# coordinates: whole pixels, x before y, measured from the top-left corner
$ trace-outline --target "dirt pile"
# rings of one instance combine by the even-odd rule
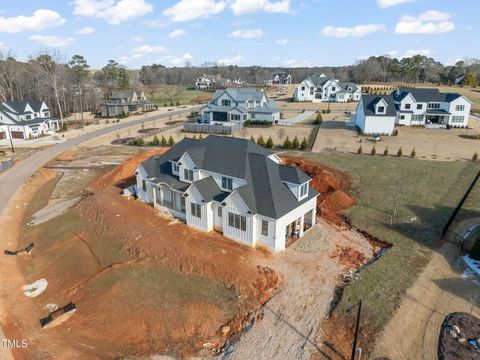
[[[106,174],[95,181],[89,186],[89,190],[94,191],[103,189],[109,186],[115,185],[121,182],[123,186],[124,185],[129,185],[135,179],[133,174],[135,170],[142,161],[144,161],[150,157],[155,155],[164,153],[169,148],[156,148],[134,156],[122,162],[122,164]]]
[[[321,164],[306,160],[293,157],[282,157],[283,163],[287,165],[294,166],[300,169],[312,177],[311,186],[321,193],[317,201],[317,213],[330,222],[338,225],[343,219],[343,211],[357,204],[355,199],[348,194],[351,184],[350,177],[346,174]]]
[[[360,251],[356,250],[349,246],[339,246],[337,245],[336,249],[331,258],[337,258],[344,267],[345,271],[352,269],[357,269],[367,262],[367,257],[362,253]]]

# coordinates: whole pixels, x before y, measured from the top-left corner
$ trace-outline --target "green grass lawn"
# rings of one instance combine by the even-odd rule
[[[406,291],[429,260],[432,252],[438,249],[441,231],[449,216],[480,168],[480,163],[420,161],[412,159],[392,157],[335,153],[321,154],[305,153],[299,155],[320,162],[351,174],[353,178],[352,194],[356,197],[358,205],[350,209],[347,214],[356,226],[383,240],[394,245],[381,259],[363,270],[359,279],[353,281],[345,288],[342,300],[336,312],[341,318],[346,308],[362,298],[364,302],[364,318],[370,329],[374,331],[382,328],[392,315]],[[466,203],[463,211],[480,213],[480,191],[476,191]],[[397,211],[390,228],[391,215],[396,204]]]
[[[189,90],[188,87],[182,86],[170,86],[168,85],[163,87],[156,91],[151,99],[152,102],[162,107],[165,103],[170,104],[171,100],[175,104],[178,100],[181,105],[187,105],[192,104],[192,100],[198,96],[206,96],[211,97],[214,93],[205,91],[195,90]]]

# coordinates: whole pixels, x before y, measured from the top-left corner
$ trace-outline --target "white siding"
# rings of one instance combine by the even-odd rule
[[[364,126],[362,130],[364,134],[374,134],[374,133],[391,135],[393,133],[396,116],[366,116]]]
[[[211,214],[211,207],[207,204],[201,201],[203,200],[197,189],[193,187],[189,189],[189,195],[186,199],[186,219],[187,225],[191,226],[204,231],[209,231],[213,229],[213,220]],[[192,215],[191,210],[191,204],[192,202],[201,206],[201,218]]]
[[[147,203],[152,204],[153,202],[153,194],[152,185],[149,181],[146,171],[142,165],[140,165],[137,170],[136,181],[137,179],[137,194],[138,198]],[[142,185],[143,181],[145,181],[146,187],[146,191],[143,191],[143,187]]]
[[[249,210],[241,197],[237,193],[233,193],[232,195],[225,199],[226,206],[224,208],[223,216],[222,218],[223,222],[224,236],[250,246],[255,246],[254,235],[255,223],[254,216],[248,214]],[[229,226],[228,221],[228,213],[231,212],[246,217],[246,232]]]
[[[456,99],[450,103],[450,106],[448,110],[451,114],[449,118],[449,125],[456,126],[467,126],[468,124],[469,116],[471,107],[471,103],[464,97],[463,96]],[[454,116],[464,116],[464,122],[462,123],[455,122],[454,124],[452,121],[452,117]],[[465,106],[463,111],[456,110],[456,105],[461,105]]]

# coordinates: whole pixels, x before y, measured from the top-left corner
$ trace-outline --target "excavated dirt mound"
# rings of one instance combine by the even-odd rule
[[[315,162],[297,158],[284,156],[282,159],[284,164],[294,166],[300,169],[312,177],[311,186],[321,193],[317,201],[317,213],[328,221],[338,225],[343,219],[343,212],[357,203],[352,196],[348,194],[351,184],[351,180],[348,175],[339,171]]]

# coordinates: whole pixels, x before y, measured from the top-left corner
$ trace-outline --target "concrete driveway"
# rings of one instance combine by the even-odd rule
[[[315,114],[315,111],[303,111],[305,112],[301,113],[294,117],[287,119],[283,119],[278,121],[278,124],[281,125],[287,125],[285,126],[293,125],[300,122],[304,121],[308,119],[314,114]]]
[[[191,108],[147,117],[126,123],[120,123],[117,125],[93,131],[68,140],[40,151],[28,157],[4,173],[0,174],[0,217],[10,199],[16,191],[20,189],[24,182],[40,168],[61,153],[95,137],[104,135],[122,129],[140,124],[144,122],[163,119],[195,110],[197,108]],[[5,337],[0,326],[0,360],[11,360],[12,356],[8,348],[2,346],[1,342]]]

